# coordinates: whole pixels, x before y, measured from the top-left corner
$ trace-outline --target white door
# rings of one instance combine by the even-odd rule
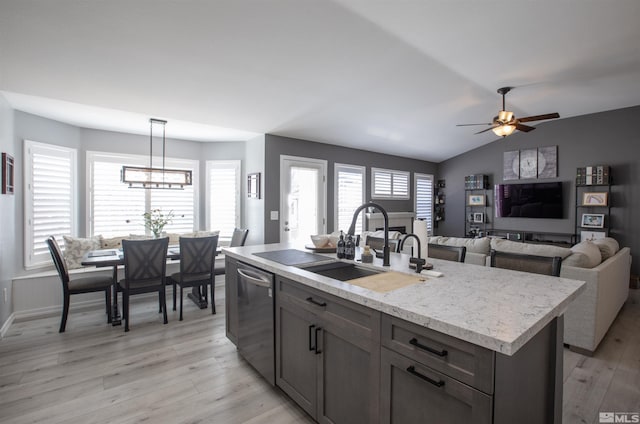
[[[282,155],[280,162],[280,242],[298,242],[307,244],[311,242],[310,235],[326,233],[326,176],[327,162],[322,160]]]

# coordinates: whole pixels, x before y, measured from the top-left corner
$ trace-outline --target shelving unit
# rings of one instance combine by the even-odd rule
[[[487,175],[480,174],[465,176],[465,237],[482,237],[487,235],[487,231],[491,230],[493,204],[492,191],[489,187],[489,179]]]
[[[612,200],[611,191],[612,184],[610,167],[602,165],[578,168],[575,189],[575,238],[576,242],[584,240],[609,236],[611,225],[610,219],[611,215]]]
[[[444,191],[445,185],[445,180],[438,180],[434,188],[434,228],[437,228],[439,223],[440,222],[445,220],[445,195]]]

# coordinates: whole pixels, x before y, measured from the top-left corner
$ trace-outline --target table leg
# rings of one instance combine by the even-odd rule
[[[205,309],[208,307],[208,303],[206,299],[203,294],[202,287],[203,286],[192,287],[192,291],[187,296],[193,303],[201,309]],[[206,290],[206,286],[204,286],[204,290]]]
[[[121,325],[121,316],[119,312],[118,303],[118,293],[117,286],[118,282],[117,277],[117,265],[114,265],[113,270],[113,293],[112,302],[113,306],[112,313],[112,325],[117,326]]]

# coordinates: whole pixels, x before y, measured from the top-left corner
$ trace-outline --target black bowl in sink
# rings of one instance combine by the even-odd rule
[[[346,281],[354,279],[378,274],[384,272],[384,271],[358,266],[352,263],[338,262],[333,262],[327,264],[315,265],[303,268],[304,270],[341,281]]]

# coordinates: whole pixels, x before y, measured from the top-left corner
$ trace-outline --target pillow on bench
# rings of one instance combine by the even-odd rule
[[[64,240],[64,246],[65,250],[63,255],[68,269],[76,269],[82,267],[81,260],[86,253],[92,250],[102,249],[102,236],[98,235],[90,238],[79,238],[67,236],[63,236]]]

